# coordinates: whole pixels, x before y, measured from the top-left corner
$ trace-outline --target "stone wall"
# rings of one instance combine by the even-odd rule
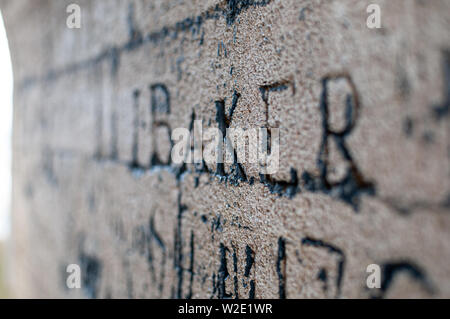
[[[112,0],[104,1],[76,0],[81,8],[81,30],[66,27],[68,1],[38,0],[1,0],[1,7],[8,33],[15,76],[14,117],[12,284],[19,297],[164,298],[289,298],[450,297],[450,110],[450,1],[363,0],[160,0],[150,1]],[[172,162],[170,133],[177,127],[191,128],[194,120],[201,120],[203,127],[280,128],[280,169],[273,175],[261,175],[256,164],[208,165],[178,165]],[[382,29],[366,28],[367,5],[377,2],[382,10]],[[82,271],[82,289],[67,289],[67,264],[79,264]],[[367,265],[379,264],[382,272],[381,289],[367,289]]]

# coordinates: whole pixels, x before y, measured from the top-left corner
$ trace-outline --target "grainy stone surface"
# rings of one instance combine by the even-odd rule
[[[12,52],[15,81],[13,191],[13,252],[12,283],[19,297],[286,298],[450,297],[450,119],[450,1],[358,0],[235,0],[77,1],[82,11],[82,29],[66,28],[66,6],[73,1],[26,0],[0,1]],[[242,164],[239,172],[232,166],[180,167],[170,162],[170,131],[181,126],[188,129],[193,118],[202,121],[204,127],[280,127],[280,170],[272,176],[259,177],[258,165]],[[66,289],[66,265],[76,263],[82,268],[82,290]],[[382,267],[382,288],[373,290],[366,288],[366,266],[374,263]],[[368,3],[378,3],[382,10],[382,28],[374,31],[366,27]],[[224,119],[216,115],[221,104],[226,114]]]

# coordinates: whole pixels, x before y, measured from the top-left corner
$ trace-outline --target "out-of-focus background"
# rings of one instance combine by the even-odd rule
[[[11,183],[11,142],[12,120],[12,72],[10,56],[7,39],[2,17],[0,12],[0,298],[5,298],[10,297],[6,281],[6,273],[7,260],[5,260],[6,241],[8,240],[10,232],[10,205]]]

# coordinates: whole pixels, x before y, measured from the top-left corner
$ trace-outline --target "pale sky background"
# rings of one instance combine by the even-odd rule
[[[11,186],[11,143],[12,121],[12,94],[13,80],[11,63],[9,49],[8,45],[2,17],[0,12],[0,240],[8,239],[10,231],[10,208]]]

